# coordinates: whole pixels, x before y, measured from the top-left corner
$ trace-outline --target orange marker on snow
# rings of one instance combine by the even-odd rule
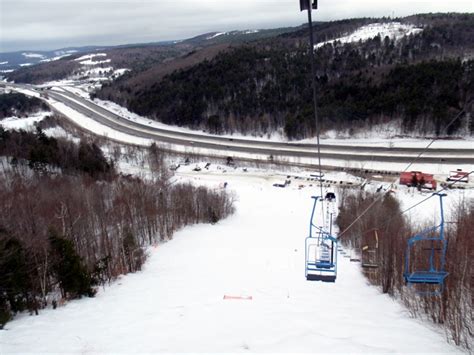
[[[252,296],[236,296],[224,295],[223,299],[226,300],[251,300],[253,299]]]

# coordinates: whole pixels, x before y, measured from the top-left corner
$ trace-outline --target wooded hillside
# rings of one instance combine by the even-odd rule
[[[49,111],[48,106],[41,100],[37,98],[33,97],[29,97],[23,94],[19,93],[10,93],[6,94],[0,94],[0,120],[7,117],[25,117],[30,114],[33,114],[39,111]]]
[[[468,59],[474,52],[474,15],[427,15],[401,19],[423,27],[422,33],[396,41],[378,36],[365,42],[346,44],[328,44],[316,50],[320,114],[325,129],[341,129],[401,120],[405,131],[436,134],[451,134],[466,126],[462,119],[446,133],[442,128],[448,119],[457,113],[473,97],[473,61]],[[179,69],[164,77],[157,75],[142,76],[140,81],[125,77],[104,87],[97,93],[97,97],[117,102],[137,113],[166,123],[204,129],[213,133],[240,132],[247,134],[263,134],[283,128],[290,140],[313,136],[310,69],[305,28],[294,32],[236,47],[188,68]],[[380,21],[375,19],[356,19],[316,24],[315,35],[320,40],[331,39],[365,24]],[[472,114],[472,104],[467,110]]]
[[[98,286],[109,282],[120,275],[140,270],[146,258],[146,248],[153,244],[171,239],[175,231],[187,225],[199,223],[216,223],[233,212],[232,197],[223,189],[214,190],[181,183],[172,183],[169,168],[165,165],[162,152],[155,146],[150,147],[144,163],[150,167],[154,178],[145,180],[136,177],[120,175],[114,168],[116,163],[106,159],[97,144],[83,140],[80,145],[48,137],[40,130],[33,133],[0,130],[0,328],[19,311],[37,312],[46,306],[56,307],[69,299],[94,295]]]

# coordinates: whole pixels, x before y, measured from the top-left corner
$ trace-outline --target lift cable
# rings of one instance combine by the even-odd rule
[[[422,200],[415,204],[400,212],[398,212],[382,224],[376,228],[372,228],[365,231],[360,234],[362,234],[366,233],[374,229],[380,230],[391,222],[396,216],[400,215],[400,216],[404,214],[422,204],[435,196],[435,194],[431,194],[431,195]],[[470,174],[474,174],[474,170],[470,172],[455,180],[448,184],[442,189],[437,192],[438,194],[449,189],[454,185],[459,182],[466,177],[472,175]],[[450,222],[445,222],[448,223],[452,223]]]
[[[310,51],[311,71],[312,77],[313,99],[315,124],[317,143],[318,166],[319,172],[319,176],[320,194],[322,198],[323,196],[322,170],[321,160],[320,141],[320,121],[318,116],[317,105],[317,88],[315,79],[316,75],[315,59],[314,50],[314,38],[312,22],[312,7],[309,3],[307,4],[308,20],[309,35],[310,45]]]
[[[391,190],[389,190],[384,194],[382,194],[377,198],[358,216],[354,220],[345,230],[339,233],[339,237],[343,235],[356,223],[379,201]],[[436,137],[431,140],[431,141],[418,155],[414,160],[412,160],[402,172],[406,172],[431,146],[431,145],[440,138]],[[456,122],[462,115],[462,114],[466,112],[466,108],[472,103],[474,102],[474,99],[471,99],[457,115],[449,122],[445,128],[445,131]],[[395,184],[398,179],[398,177],[389,185],[392,186]],[[452,184],[448,186],[455,185],[453,184],[459,181],[456,181]],[[440,191],[443,191],[447,188],[445,188]],[[429,198],[433,197],[431,195]]]
[[[469,176],[474,173],[474,170],[470,172],[455,180],[451,183],[446,185],[444,188],[436,193],[440,193],[449,189],[455,184],[457,183],[466,177]],[[421,201],[399,213],[398,214],[402,215],[414,208],[418,206],[427,201],[435,196],[435,194],[431,194],[431,195]],[[385,223],[388,223],[394,217],[392,217]]]

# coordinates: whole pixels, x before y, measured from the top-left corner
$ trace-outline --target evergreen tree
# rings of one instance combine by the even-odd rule
[[[27,261],[24,248],[18,240],[12,237],[4,230],[0,228],[0,330],[11,317],[15,313],[27,309],[29,302],[29,291],[32,286],[28,274]]]
[[[49,239],[51,250],[52,270],[59,283],[63,295],[69,298],[78,298],[84,295],[92,297],[95,293],[92,287],[92,280],[90,274],[86,268],[82,263],[81,259],[75,250],[72,241],[58,235],[58,234],[54,229],[50,229],[49,234]]]

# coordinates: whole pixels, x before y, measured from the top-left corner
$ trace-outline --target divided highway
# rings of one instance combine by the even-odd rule
[[[256,160],[261,160],[263,156],[278,158],[280,157],[286,160],[294,158],[314,159],[315,164],[317,148],[315,144],[285,143],[224,137],[193,133],[174,131],[150,126],[126,119],[83,98],[68,91],[48,90],[41,91],[46,93],[50,98],[62,103],[90,118],[117,131],[138,137],[150,139],[160,143],[164,143],[192,148],[201,148],[214,151],[221,156],[232,156],[242,152],[248,155],[256,155]],[[321,149],[321,155],[322,159],[363,162],[368,161],[372,162],[409,163],[419,155],[422,149],[418,148],[397,148],[344,145],[332,145],[322,144]],[[474,164],[474,148],[456,149],[436,148],[427,150],[416,161],[423,164]],[[22,87],[30,90],[32,87]],[[322,161],[324,165],[332,165],[326,163]]]

